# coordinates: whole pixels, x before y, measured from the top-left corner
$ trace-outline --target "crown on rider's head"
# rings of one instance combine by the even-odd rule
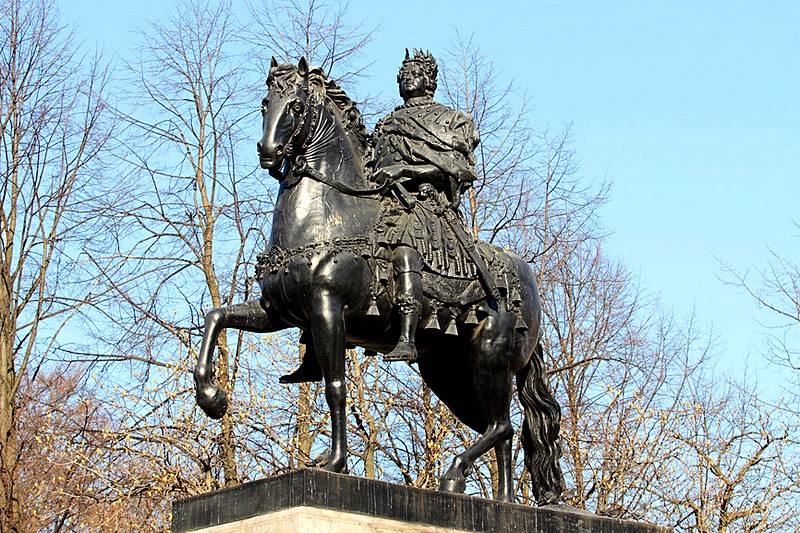
[[[415,63],[421,66],[426,80],[426,90],[432,97],[437,87],[438,66],[435,59],[429,51],[423,52],[415,47],[413,50],[413,56],[410,55],[408,49],[406,49],[406,55],[401,67],[401,71],[404,66]],[[400,81],[400,74],[398,74],[398,84]]]

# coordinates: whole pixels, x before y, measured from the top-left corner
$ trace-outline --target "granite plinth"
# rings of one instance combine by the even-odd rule
[[[672,529],[648,524],[599,516],[565,506],[534,507],[421,489],[311,469],[304,469],[230,488],[173,502],[173,533],[196,531],[207,533],[270,532],[283,533],[311,531],[365,533],[394,531],[443,532],[596,533],[669,533]]]

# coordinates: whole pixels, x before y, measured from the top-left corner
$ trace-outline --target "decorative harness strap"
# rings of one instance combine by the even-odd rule
[[[323,251],[330,251],[335,256],[345,250],[359,250],[371,248],[372,242],[368,236],[355,236],[351,237],[338,237],[320,242],[315,242],[286,250],[276,245],[271,246],[268,252],[257,254],[256,280],[261,280],[266,272],[273,274],[278,273],[281,269],[285,269],[290,261],[296,257],[305,255],[309,266],[311,266],[313,257]],[[334,262],[338,261],[334,256]]]

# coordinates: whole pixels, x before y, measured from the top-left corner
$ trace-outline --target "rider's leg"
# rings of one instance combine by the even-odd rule
[[[314,382],[321,381],[323,377],[321,368],[313,342],[308,332],[302,332],[300,339],[300,343],[306,347],[302,352],[302,360],[300,365],[294,372],[280,377],[279,382],[283,384]]]
[[[385,359],[391,361],[414,361],[417,357],[417,352],[415,344],[415,333],[419,319],[422,296],[422,285],[421,274],[422,260],[420,254],[410,246],[398,246],[393,252],[393,269],[395,277],[395,305],[398,310],[400,319],[400,335],[396,347],[389,353],[385,355]]]

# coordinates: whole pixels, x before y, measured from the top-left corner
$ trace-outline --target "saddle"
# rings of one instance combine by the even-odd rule
[[[423,294],[428,299],[431,312],[422,322],[424,329],[440,329],[438,324],[441,311],[448,310],[451,318],[448,323],[466,312],[465,324],[478,324],[476,313],[480,313],[479,304],[487,299],[486,290],[478,277],[455,277],[447,276],[423,266],[422,275]],[[500,248],[484,242],[478,242],[477,247],[494,279],[502,301],[508,310],[516,309],[519,317],[519,306],[522,300],[520,282],[510,256]],[[373,298],[377,300],[378,292],[386,292],[395,304],[391,259],[391,250],[383,245],[376,244],[370,258],[374,260],[376,267],[376,283],[373,289]],[[520,317],[517,325],[520,330],[527,329]]]

